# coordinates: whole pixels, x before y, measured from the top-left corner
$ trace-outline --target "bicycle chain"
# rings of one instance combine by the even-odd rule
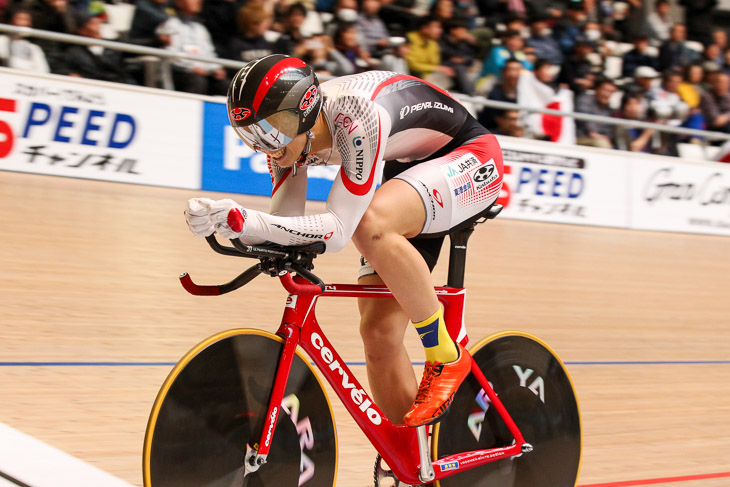
[[[414,485],[402,483],[394,474],[391,470],[387,470],[382,466],[383,460],[380,454],[377,454],[375,462],[373,478],[374,476],[374,487],[426,487],[426,484],[420,484]],[[381,482],[387,479],[392,479],[392,485],[389,483],[385,484],[381,484]]]

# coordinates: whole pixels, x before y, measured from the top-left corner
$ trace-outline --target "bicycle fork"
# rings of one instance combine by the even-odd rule
[[[245,466],[245,475],[256,471],[266,463],[278,418],[281,411],[281,405],[286,387],[288,378],[294,358],[296,349],[300,339],[299,328],[292,326],[281,327],[285,334],[283,346],[267,410],[267,415],[259,442],[248,451],[244,460]]]

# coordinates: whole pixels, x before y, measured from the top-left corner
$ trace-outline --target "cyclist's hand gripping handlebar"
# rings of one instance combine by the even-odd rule
[[[309,270],[313,268],[312,262],[316,255],[324,252],[326,245],[322,242],[318,242],[304,246],[292,247],[268,246],[255,246],[243,244],[239,239],[230,240],[234,247],[225,246],[219,243],[215,235],[205,237],[209,245],[215,252],[225,255],[260,259],[259,263],[251,267],[229,282],[221,285],[199,285],[193,282],[191,278],[186,272],[180,276],[181,285],[192,295],[206,296],[226,294],[240,288],[260,274],[265,273],[279,278],[285,289],[291,294],[308,295],[315,295],[324,292],[325,284]],[[299,275],[295,280],[291,277],[290,272],[295,272]]]

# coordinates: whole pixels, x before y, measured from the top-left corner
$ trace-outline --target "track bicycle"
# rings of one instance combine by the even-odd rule
[[[314,258],[325,250],[321,242],[301,247],[249,246],[234,238],[228,247],[211,235],[206,242],[219,254],[259,259],[257,263],[226,284],[213,286],[195,284],[187,273],[179,277],[184,288],[193,295],[212,296],[235,291],[262,273],[277,277],[288,292],[282,320],[276,333],[253,329],[235,329],[212,335],[189,351],[170,372],[154,403],[146,431],[143,456],[144,487],[335,487],[339,452],[331,405],[315,368],[319,370],[378,453],[374,469],[374,487],[432,484],[438,487],[575,487],[581,458],[581,426],[575,391],[563,363],[543,341],[523,332],[503,332],[481,340],[469,350],[473,369],[456,393],[448,415],[431,428],[424,426],[416,428],[392,424],[374,403],[320,327],[314,313],[319,297],[393,298],[387,287],[323,283],[312,271]],[[494,205],[450,232],[448,285],[436,288],[452,338],[465,346],[468,340],[463,324],[465,293],[463,285],[467,242],[476,225],[496,217],[502,206]]]

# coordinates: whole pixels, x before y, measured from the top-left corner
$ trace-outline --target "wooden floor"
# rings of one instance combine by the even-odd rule
[[[730,472],[730,240],[726,238],[496,220],[477,230],[469,251],[467,323],[472,339],[505,329],[521,329],[541,336],[562,355],[580,396],[585,444],[579,485]],[[203,338],[223,329],[246,326],[275,331],[286,295],[275,280],[262,277],[235,295],[197,299],[184,292],[176,278],[184,270],[203,283],[220,283],[234,276],[241,261],[216,255],[188,232],[182,213],[186,199],[203,193],[0,172],[0,362],[173,362]],[[149,410],[169,366],[58,366],[0,366],[0,420],[136,485],[141,485],[141,448]],[[369,486],[375,453],[335,400],[340,442],[339,486]],[[318,312],[321,324],[347,361],[363,361],[354,300],[322,301]],[[359,257],[351,245],[341,252],[317,258],[318,273],[328,282],[353,282]],[[671,483],[685,487],[730,486],[730,478]],[[249,208],[266,209],[267,199],[236,197]],[[424,360],[414,332],[408,338],[413,361]],[[445,266],[440,264],[433,276],[436,284],[445,282]],[[353,368],[364,383],[364,367]],[[717,361],[703,364],[680,362]]]

